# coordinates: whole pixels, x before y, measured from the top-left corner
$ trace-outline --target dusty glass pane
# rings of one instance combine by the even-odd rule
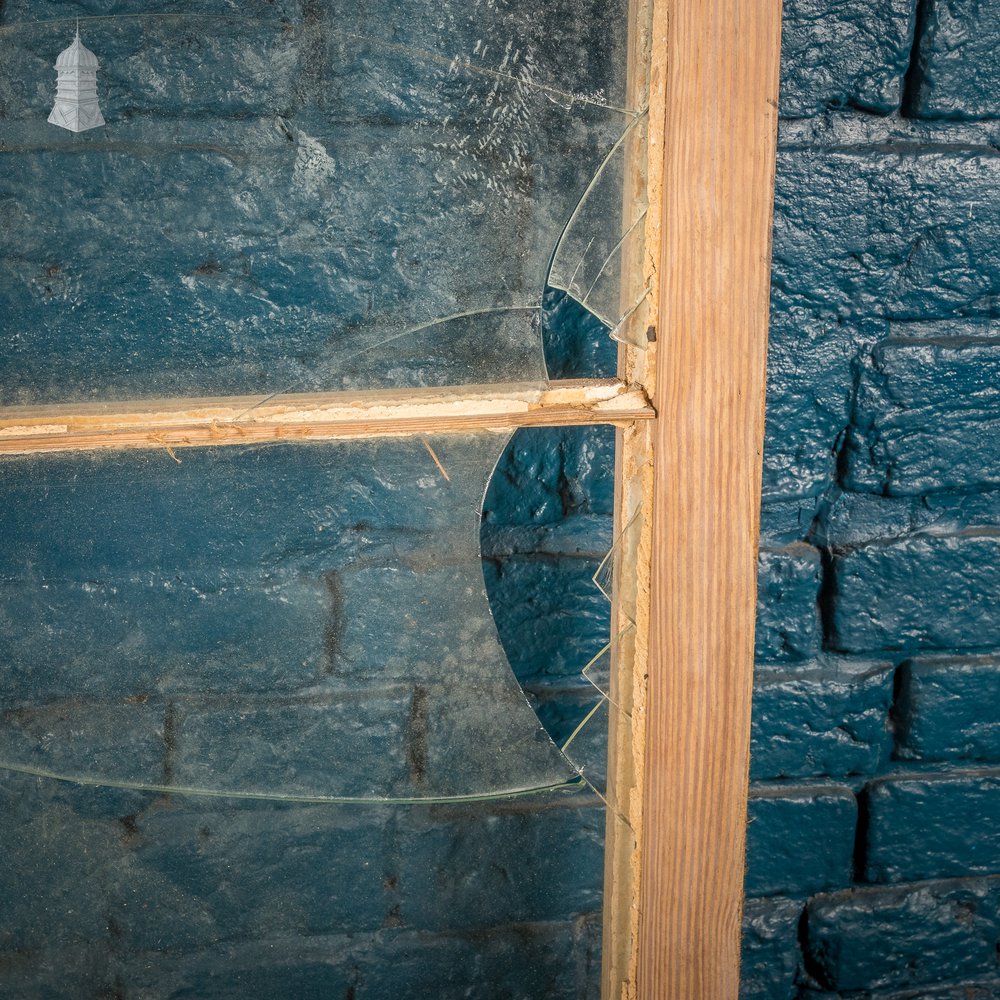
[[[176,4],[139,13],[135,5],[95,0],[77,5],[14,0],[0,14],[0,293],[9,333],[0,357],[0,403],[435,385],[544,379],[538,317],[546,283],[568,289],[613,326],[620,286],[622,227],[635,221],[622,210],[623,138],[642,116],[624,105],[626,1],[513,5],[495,2],[250,4],[245,17],[228,3]],[[83,40],[99,57],[98,89],[106,126],[75,134],[46,123],[55,87],[54,58],[69,42],[78,10]]]
[[[632,122],[596,174],[561,237],[555,253],[549,276],[551,286],[565,291],[606,324],[617,338],[621,324],[646,298],[647,290],[637,278],[643,272],[642,260],[645,234],[646,202],[645,187],[638,182],[637,166],[645,149],[648,118],[643,114]]]
[[[593,795],[545,793],[524,801],[429,805],[337,807],[91,789],[14,774],[0,783],[0,805],[4,818],[4,927],[0,989],[15,1000],[90,1000],[117,995],[164,1000],[406,1000],[577,1000],[598,995],[603,813]]]
[[[487,600],[479,547],[480,515],[486,480],[505,441],[502,435],[480,434],[343,443],[184,450],[7,458],[0,472],[0,767],[100,784],[295,799],[434,799],[501,795],[563,785],[576,775],[537,721],[501,652]]]

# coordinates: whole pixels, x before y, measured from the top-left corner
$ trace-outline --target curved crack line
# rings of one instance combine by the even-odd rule
[[[569,219],[563,228],[557,241],[551,257],[547,279],[547,284],[551,284],[552,271],[565,241],[595,188],[618,151],[631,136],[646,114],[646,109],[635,113],[633,120],[624,130],[619,138],[610,149],[581,196]],[[554,284],[552,287],[561,287]]]
[[[522,305],[520,306],[493,307],[469,310],[437,318],[406,329],[397,334],[379,340],[342,356],[327,359],[309,373],[313,377],[334,366],[343,364],[376,349],[417,334],[438,325],[442,325],[460,319],[509,312],[541,312],[541,305]],[[284,394],[292,392],[306,381],[304,377],[291,384],[265,396],[258,400],[254,404],[232,418],[232,422],[238,421],[257,408]]]
[[[581,301],[581,305],[586,306],[588,301],[598,282],[604,273],[610,262],[628,238],[635,230],[642,221],[646,218],[647,210],[643,210],[635,221],[622,236],[609,253],[589,288]]]
[[[429,805],[471,803],[512,799],[553,792],[570,793],[590,784],[574,765],[577,775],[563,782],[518,789],[470,794],[443,796],[375,797],[345,796],[228,790],[217,790],[191,786],[137,782],[123,780],[94,778],[83,775],[75,775],[27,765],[19,765],[0,760],[0,770],[88,787],[112,788],[170,795],[183,795],[195,797],[300,803],[358,805]]]

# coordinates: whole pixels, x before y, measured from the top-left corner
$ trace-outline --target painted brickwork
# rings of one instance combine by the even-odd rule
[[[793,0],[786,2],[775,228],[757,676],[755,690],[742,996],[747,1000],[982,998],[1000,997],[1000,771],[1000,662],[1000,537],[1000,327],[997,322],[1000,287],[1000,2],[880,0],[870,4]]]
[[[743,997],[980,1000],[1000,996],[998,875],[1000,634],[998,393],[1000,317],[1000,2],[959,0],[786,0],[755,699]],[[592,799],[343,811],[314,805],[204,801],[7,777],[1,789],[0,999],[257,1000],[406,997],[573,1000],[597,997],[603,815]],[[500,462],[483,517],[484,567],[498,625],[520,680],[554,737],[567,737],[593,701],[579,672],[607,635],[607,610],[589,580],[611,540],[611,436],[606,429],[520,432]],[[597,324],[553,298],[546,358],[555,377],[610,373],[615,350]],[[204,81],[213,113],[244,114],[263,100],[278,112],[296,96],[294,78],[255,78],[249,57],[246,78]],[[149,87],[138,96],[165,112],[183,97],[146,75],[136,53],[123,70]],[[240,32],[212,43],[258,49],[277,42]],[[312,4],[242,4],[294,19]],[[35,3],[31,17],[64,15],[67,5]],[[6,0],[2,21],[24,16],[23,0]],[[44,294],[62,295],[64,276],[53,272]],[[109,64],[110,97],[126,93]],[[598,728],[587,751],[602,753]]]

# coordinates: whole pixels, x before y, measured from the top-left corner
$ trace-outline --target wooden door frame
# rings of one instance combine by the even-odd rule
[[[632,38],[649,31],[648,88],[650,113],[646,186],[649,205],[643,277],[653,294],[646,348],[625,347],[619,360],[622,379],[644,384],[657,414],[653,424],[632,424],[619,431],[616,510],[617,551],[612,633],[614,657],[606,853],[603,994],[605,1000],[731,1000],[738,996],[762,458],[781,16],[781,0],[651,0],[651,9],[634,4]]]

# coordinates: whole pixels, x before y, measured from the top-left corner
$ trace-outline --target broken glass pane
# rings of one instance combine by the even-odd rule
[[[75,4],[20,1],[4,5],[0,21],[0,302],[9,335],[0,357],[0,404],[155,396],[239,394],[543,380],[538,319],[547,282],[571,292],[614,328],[622,304],[621,263],[642,227],[622,206],[626,153],[643,117],[625,104],[626,1],[511,6],[488,0],[437,3],[250,5],[249,16],[234,16],[235,5],[216,1],[143,14],[112,0]],[[107,126],[76,134],[46,123],[56,78],[51,63],[71,38],[77,11],[84,43],[99,57],[98,89]]]
[[[645,185],[629,179],[630,172],[634,174],[646,144],[648,119],[644,114],[633,121],[596,174],[563,233],[556,249],[549,277],[552,287],[565,291],[606,324],[618,340],[627,319],[647,300],[648,290],[641,281],[646,216]],[[632,333],[636,346],[646,345]]]
[[[6,458],[0,471],[0,766],[32,774],[127,787],[308,800],[434,800],[495,796],[563,786],[576,774],[540,725],[504,658],[487,602],[479,546],[480,513],[487,479],[505,440],[502,435],[482,433],[347,443],[60,455]]]
[[[485,434],[390,441],[15,458],[0,462],[0,701],[2,960],[0,991],[18,997],[146,996],[276,1000],[286,997],[581,997],[598,991],[603,811],[560,750],[599,695],[576,670],[572,695],[534,701],[557,744],[544,734],[500,652],[484,594],[478,539],[483,485],[504,437]],[[544,289],[560,287],[561,314],[582,301],[614,331],[635,290],[621,281],[639,227],[625,159],[643,109],[626,98],[626,0],[418,0],[169,0],[152,6],[120,0],[4,0],[0,5],[0,307],[7,323],[0,355],[0,403],[440,385],[544,379],[538,322]],[[104,128],[73,136],[45,123],[55,90],[54,56],[72,40],[77,14],[84,42],[97,53]],[[603,706],[568,746],[589,782],[601,771]],[[577,375],[563,342],[551,371]]]

